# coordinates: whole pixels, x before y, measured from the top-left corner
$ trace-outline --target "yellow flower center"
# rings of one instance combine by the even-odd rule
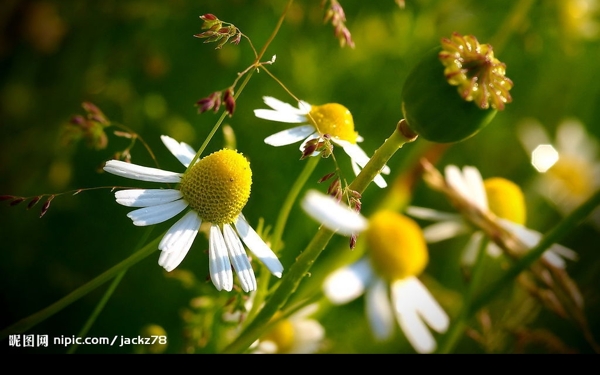
[[[496,177],[484,180],[484,185],[488,200],[488,206],[491,212],[499,217],[513,222],[519,224],[524,225],[526,220],[526,208],[524,195],[519,186],[512,182],[503,178]]]
[[[183,175],[180,185],[180,190],[184,198],[203,220],[216,224],[232,223],[236,220],[249,198],[252,179],[252,174],[249,163],[243,155],[233,150],[223,149],[204,157]]]
[[[263,336],[263,340],[270,341],[274,342],[277,346],[277,350],[279,353],[288,351],[291,348],[294,341],[295,330],[293,324],[289,320],[283,319],[274,325],[272,329],[265,335]]]
[[[357,139],[358,134],[354,130],[354,124],[351,112],[345,106],[335,103],[330,103],[319,106],[312,106],[308,117],[319,133],[323,135],[328,134],[335,138],[355,144]]]
[[[584,160],[567,155],[561,154],[559,159],[547,172],[548,176],[554,177],[555,179],[559,181],[563,188],[567,191],[570,196],[583,199],[589,196],[594,192],[595,186],[593,173],[590,173],[592,166]]]
[[[392,211],[379,211],[369,219],[369,227],[365,234],[373,267],[379,275],[388,281],[392,281],[418,275],[423,271],[428,261],[428,254],[425,239],[420,227],[412,219]]]

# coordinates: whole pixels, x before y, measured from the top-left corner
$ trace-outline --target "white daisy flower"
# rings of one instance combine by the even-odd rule
[[[325,331],[323,327],[317,320],[310,318],[318,309],[318,305],[312,304],[300,310],[288,317],[279,321],[252,346],[252,353],[257,354],[309,354],[318,352],[322,347],[325,336]],[[274,318],[278,318],[276,314]]]
[[[503,178],[491,178],[484,181],[478,169],[471,166],[465,166],[461,171],[457,166],[449,165],[445,167],[445,180],[447,185],[471,205],[475,209],[485,212],[491,212],[498,217],[499,224],[514,235],[525,245],[529,248],[535,247],[541,239],[541,234],[524,226],[526,213],[525,200],[521,189],[515,184]],[[465,248],[461,261],[466,267],[474,264],[481,242],[484,237],[483,231],[476,230],[459,214],[447,213],[421,207],[411,206],[405,211],[408,215],[425,220],[437,221],[436,223],[424,228],[423,232],[427,242],[434,243],[465,234],[471,233],[471,237]],[[554,266],[565,269],[566,265],[565,259],[577,260],[577,254],[572,250],[558,244],[554,244],[543,253],[543,257]],[[503,252],[496,244],[490,241],[486,249],[490,256],[497,257]]]
[[[242,244],[242,240],[253,254],[277,277],[281,277],[284,268],[276,256],[249,224],[241,212],[249,197],[252,180],[250,166],[246,158],[234,150],[222,149],[199,160],[184,174],[136,165],[116,160],[107,161],[103,170],[119,176],[142,181],[179,184],[176,189],[135,189],[121,190],[114,193],[118,204],[130,207],[140,207],[127,215],[137,227],[161,223],[174,217],[185,210],[187,211],[166,233],[157,247],[162,251],[158,263],[169,272],[176,268],[182,261],[191,247],[202,222],[210,222],[209,239],[209,269],[212,282],[218,290],[232,291],[233,285],[232,265],[236,272],[243,291],[248,292],[256,289],[256,279],[250,262]],[[190,146],[183,142],[179,143],[168,136],[161,136],[161,140],[173,155],[187,168],[197,153]]]
[[[555,138],[551,140],[545,129],[536,119],[525,119],[518,127],[518,135],[526,151],[530,155],[532,164],[539,173],[534,180],[534,186],[539,193],[565,216],[587,199],[600,188],[600,146],[596,138],[587,133],[583,124],[576,119],[571,118],[563,120],[557,127]],[[600,229],[600,210],[595,213],[596,224]]]
[[[351,112],[345,107],[336,103],[330,103],[318,106],[314,106],[300,100],[298,108],[271,97],[263,97],[264,101],[271,109],[258,109],[254,111],[256,117],[268,120],[286,123],[298,123],[302,125],[273,134],[265,139],[265,143],[277,147],[303,141],[299,149],[304,153],[306,143],[328,134],[333,143],[343,148],[346,153],[351,159],[351,163],[354,173],[357,175],[370,159],[357,143],[363,140],[354,129],[354,123]],[[374,180],[378,187],[384,188],[388,185],[379,173]],[[387,174],[391,173],[389,167],[384,166],[380,173]],[[312,156],[319,155],[316,151]]]
[[[348,221],[347,218],[357,215],[355,211],[340,205],[334,200],[315,191],[310,191],[303,200],[302,206],[309,215],[332,230],[342,229],[339,233],[352,233],[359,229],[365,234],[368,253],[366,257],[347,267],[339,269],[327,277],[323,285],[324,294],[333,304],[345,304],[365,294],[365,308],[369,324],[376,339],[383,340],[390,338],[394,332],[395,320],[417,353],[432,353],[437,345],[434,337],[427,326],[439,333],[444,333],[449,325],[449,317],[429,291],[418,279],[428,262],[428,256],[425,239],[418,225],[409,218],[392,211],[378,211],[367,221],[364,217],[362,228],[357,220]]]

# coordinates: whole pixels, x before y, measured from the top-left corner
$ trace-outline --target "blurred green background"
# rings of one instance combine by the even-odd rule
[[[163,146],[158,136],[165,133],[198,149],[219,116],[211,112],[199,115],[194,104],[211,93],[229,87],[239,73],[252,63],[255,55],[244,38],[238,46],[228,44],[219,50],[192,36],[202,31],[200,15],[210,13],[237,26],[260,50],[273,30],[287,1],[263,0],[141,1],[6,1],[0,4],[0,195],[33,196],[96,186],[141,186],[135,182],[97,172],[103,163],[130,143],[108,131],[108,147],[98,151],[81,142],[67,145],[60,142],[61,131],[73,114],[83,115],[82,101],[95,103],[111,121],[131,128],[149,144],[163,169],[180,171],[180,164]],[[584,123],[591,138],[600,136],[599,2],[568,0],[511,1],[501,0],[407,0],[403,10],[393,0],[341,1],[356,48],[341,48],[330,24],[324,24],[321,0],[295,2],[264,57],[278,56],[270,69],[296,96],[312,104],[341,103],[351,110],[358,131],[365,139],[361,146],[371,155],[401,120],[400,97],[403,80],[422,54],[453,32],[475,35],[481,43],[492,43],[496,56],[507,65],[507,76],[514,81],[513,102],[476,136],[445,148],[436,164],[475,165],[484,177],[501,176],[519,183],[528,198],[528,226],[544,233],[560,220],[561,213],[541,198],[531,182],[538,176],[516,134],[517,125],[529,117],[539,120],[552,136],[562,119],[573,117]],[[130,255],[146,228],[134,227],[125,215],[130,209],[117,205],[109,188],[56,196],[44,218],[39,218],[40,203],[29,211],[25,203],[12,207],[2,201],[0,240],[0,323],[5,327],[53,303]],[[204,294],[223,302],[209,282],[193,288],[157,266],[158,251],[129,270],[87,336],[137,336],[147,324],[160,324],[169,335],[168,353],[186,352],[186,326],[182,318],[192,299]],[[282,124],[256,119],[252,110],[265,107],[261,96],[270,95],[293,104],[293,99],[265,72],[256,73],[237,101],[235,115],[224,121],[234,129],[238,149],[250,159],[254,172],[251,198],[243,213],[255,228],[260,218],[272,226],[284,198],[303,165],[296,145],[274,148],[263,143],[265,137],[284,128]],[[392,342],[377,344],[370,338],[361,300],[331,309],[323,319],[329,341],[328,352],[394,352],[411,351],[400,334]],[[561,243],[577,251],[580,259],[567,267],[582,291],[592,332],[600,340],[600,280],[599,231],[589,224],[582,224]],[[456,262],[466,237],[430,246],[431,261],[425,274],[450,298],[462,288],[461,275]],[[54,337],[76,335],[106,290],[105,285],[29,331]],[[573,324],[547,311],[534,308],[521,327],[553,333],[553,340],[576,352],[591,352],[591,348]],[[287,269],[318,228],[296,205],[284,234],[283,262]],[[466,337],[459,342],[458,352],[562,351],[544,341],[522,349],[500,323],[499,340],[485,347]],[[199,237],[179,268],[204,281],[208,273],[205,238]],[[424,139],[407,145],[391,159],[389,183],[429,145]],[[452,211],[445,199],[418,180],[412,204]],[[363,213],[369,214],[386,192],[371,185],[363,196]],[[332,159],[322,160],[306,188],[326,189],[315,180],[334,169]],[[132,353],[134,347],[80,346],[79,353]],[[132,162],[152,166],[152,159],[139,142],[132,148]],[[344,249],[347,239],[336,236],[322,257]],[[67,349],[52,344],[47,348],[18,349],[27,352],[62,353]],[[499,315],[510,315],[514,306],[505,303],[490,305]],[[218,132],[206,152],[223,148],[223,135]],[[343,170],[352,176],[346,154],[336,154]],[[152,238],[170,227],[168,221],[154,229]]]

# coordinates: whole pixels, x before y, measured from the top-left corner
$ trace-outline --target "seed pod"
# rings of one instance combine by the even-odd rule
[[[450,39],[442,38],[442,46],[430,50],[408,75],[402,90],[402,110],[409,128],[421,137],[430,141],[442,143],[458,142],[474,135],[492,120],[497,111],[504,109],[504,104],[512,101],[508,92],[512,87],[512,81],[504,76],[506,66],[493,56],[492,47],[486,44],[481,46],[473,36],[464,36],[454,33]]]

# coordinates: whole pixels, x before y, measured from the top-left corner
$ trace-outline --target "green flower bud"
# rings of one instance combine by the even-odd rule
[[[421,137],[430,141],[442,143],[457,142],[474,135],[491,121],[498,110],[504,109],[504,104],[513,100],[508,92],[512,88],[513,82],[505,76],[505,65],[493,56],[492,46],[486,44],[481,46],[473,36],[462,37],[455,32],[450,39],[443,38],[441,47],[437,47],[428,52],[407,77],[402,90],[402,110],[408,127]]]

